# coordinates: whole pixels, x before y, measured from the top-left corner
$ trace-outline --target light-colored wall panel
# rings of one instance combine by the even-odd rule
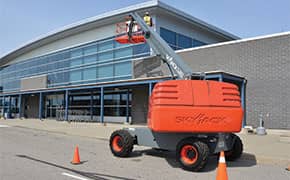
[[[79,33],[68,37],[63,38],[48,44],[40,47],[20,56],[10,62],[10,64],[24,60],[31,58],[58,51],[62,49],[66,49],[70,47],[74,47],[79,45],[98,40],[103,39],[107,37],[115,35],[115,24],[111,24],[113,25],[109,25],[102,27]]]
[[[27,78],[22,78],[20,81],[20,85],[21,83],[20,87],[21,91],[32,90],[40,89],[44,89],[47,88],[47,75],[43,75],[39,76],[35,76]]]

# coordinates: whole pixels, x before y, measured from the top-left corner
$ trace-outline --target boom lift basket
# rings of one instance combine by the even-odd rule
[[[116,24],[116,35],[115,39],[118,43],[123,44],[135,44],[142,43],[146,42],[145,38],[143,34],[143,32],[138,24],[136,23],[133,25],[131,38],[130,39],[128,35],[129,29],[129,22],[121,22]]]

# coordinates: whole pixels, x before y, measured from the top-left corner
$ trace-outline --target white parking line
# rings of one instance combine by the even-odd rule
[[[77,176],[63,172],[62,175],[66,176],[77,179],[82,180],[88,180],[88,179]]]
[[[9,127],[11,126],[5,125],[0,125],[0,128]]]

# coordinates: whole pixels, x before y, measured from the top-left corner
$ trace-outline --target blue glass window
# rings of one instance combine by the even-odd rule
[[[39,72],[42,73],[46,73],[48,69],[47,67],[48,59],[47,57],[43,57],[40,59],[40,63],[41,61],[42,63],[39,67]]]
[[[166,29],[162,27],[160,29],[160,34],[161,36],[174,50],[187,48],[200,46],[205,45],[205,43],[191,38],[191,37],[186,36],[182,34],[177,33],[170,30]]]
[[[101,53],[98,55],[98,61],[101,62],[108,61],[112,61],[114,56],[113,57],[113,52],[109,51],[111,52],[107,52]]]
[[[181,49],[188,48],[192,47],[192,38],[179,34],[178,35],[178,44],[177,42],[178,49]]]
[[[101,42],[98,46],[98,50],[101,51],[109,50],[113,49],[113,44],[114,44],[112,40],[108,40],[108,41]]]
[[[161,27],[160,30],[160,36],[174,49],[176,49],[176,33],[167,29]]]
[[[97,56],[95,55],[89,55],[91,56],[87,56],[83,58],[84,60],[84,64],[93,63],[97,61]]]
[[[77,59],[72,59],[70,63],[70,65],[71,67],[76,66],[78,66],[82,64],[82,58],[75,58]]]
[[[84,50],[84,55],[90,55],[96,53],[98,51],[97,46],[98,45],[90,45],[92,46],[85,47]]]
[[[71,52],[71,57],[77,57],[82,56],[82,50],[80,49],[73,49]]]
[[[127,79],[131,78],[131,58],[144,56],[149,54],[149,47],[145,44],[139,44],[135,45],[129,44],[119,44],[113,40],[114,36],[109,38],[91,43],[78,47],[61,51],[47,55],[26,60],[4,67],[0,68],[0,91],[7,92],[14,90],[19,90],[21,78],[29,77],[35,75],[42,75],[47,74],[48,80],[48,87],[52,87],[63,86],[73,84],[79,84],[91,82],[111,81],[112,80]]]
[[[59,73],[55,74],[55,78],[54,82],[56,83],[60,83],[67,82],[68,79],[66,78],[66,74],[62,72],[63,73]]]
[[[193,39],[192,46],[192,47],[196,47],[206,45],[206,43]]]
[[[137,57],[145,55],[149,55],[150,53],[150,48],[148,44],[141,44],[133,46],[133,51],[134,57]]]
[[[130,62],[125,62],[121,63],[115,64],[115,76],[123,76],[130,75],[131,73],[131,67],[132,69],[131,64]]]
[[[98,77],[99,79],[103,79],[112,78],[113,76],[113,67],[112,65],[109,65],[105,66],[100,66],[98,70]]]
[[[96,79],[97,71],[96,73],[97,69],[94,67],[92,68],[88,68],[83,70],[83,80],[92,80]]]
[[[123,57],[127,58],[132,56],[133,52],[132,53],[132,48],[130,47],[128,48],[123,48],[115,51],[115,58],[125,58]]]
[[[115,48],[121,48],[131,46],[130,44],[123,44],[119,43],[116,41],[114,42]]]
[[[69,78],[70,82],[78,81],[82,80],[82,71],[81,70],[78,70],[70,72],[70,80]]]

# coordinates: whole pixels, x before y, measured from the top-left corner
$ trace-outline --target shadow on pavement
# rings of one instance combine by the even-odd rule
[[[59,165],[45,161],[28,156],[24,155],[15,155],[18,157],[27,159],[41,163],[52,166],[66,170],[80,175],[91,179],[98,180],[109,180],[113,178],[115,179],[126,180],[134,180],[136,179],[131,179],[129,178],[116,176],[103,174],[79,171],[72,169]]]
[[[128,158],[133,157],[138,157],[144,155],[152,156],[166,159],[166,160],[171,167],[176,168],[181,168],[180,164],[177,162],[175,152],[163,150],[151,149],[145,149],[147,150],[133,151],[131,156]],[[228,161],[226,162],[228,168],[237,167],[249,167],[254,166],[258,163],[257,162],[255,155],[247,153],[243,153],[240,159],[239,159],[235,161]],[[200,172],[207,172],[216,170],[218,163],[218,156],[214,155],[213,155],[209,157],[207,164],[203,170]]]
[[[257,162],[255,155],[247,153],[243,153],[240,159],[239,159],[235,161],[227,161],[227,166],[230,167],[249,167],[254,166],[258,163]]]
[[[246,153],[243,153],[241,157],[241,158],[238,159],[234,161],[226,161],[227,167],[227,168],[244,167],[251,167],[256,165],[257,164],[256,157],[254,155]],[[205,168],[204,168],[202,172],[207,172],[216,170],[216,169],[218,165],[218,161],[219,157],[215,155],[211,155],[213,156],[210,156],[207,164]]]

